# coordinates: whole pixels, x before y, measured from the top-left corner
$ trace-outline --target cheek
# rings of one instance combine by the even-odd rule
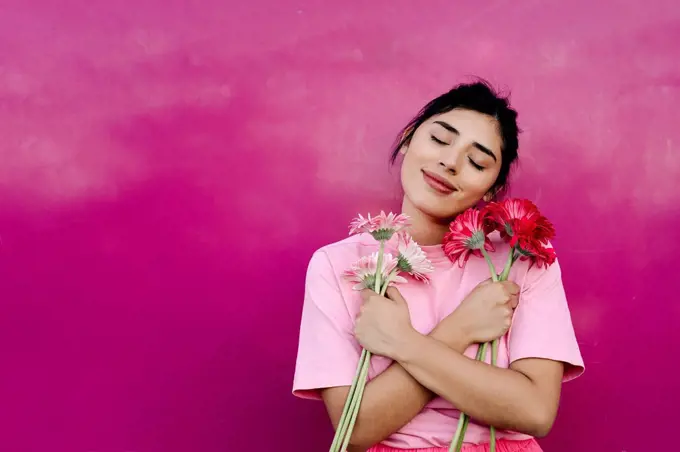
[[[493,183],[494,179],[487,177],[473,177],[466,181],[461,184],[465,193],[471,195],[484,194],[489,190]]]
[[[421,172],[422,163],[422,159],[418,156],[416,152],[409,152],[404,155],[401,166],[401,179],[405,189],[413,184]]]
[[[481,198],[489,191],[497,179],[498,171],[494,171],[489,169],[483,172],[480,172],[475,169],[470,169],[470,170],[461,175],[461,187],[463,188],[464,196],[467,198]]]
[[[439,161],[440,155],[440,150],[435,144],[423,139],[417,133],[403,156],[402,165],[402,177],[412,178],[417,177],[421,177],[421,169],[426,166],[431,167]]]

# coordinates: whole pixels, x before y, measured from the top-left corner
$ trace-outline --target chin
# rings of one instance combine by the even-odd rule
[[[444,222],[450,222],[461,210],[458,209],[457,202],[452,199],[447,202],[443,199],[434,199],[430,196],[420,196],[415,199],[411,198],[414,206],[418,210],[428,216]]]

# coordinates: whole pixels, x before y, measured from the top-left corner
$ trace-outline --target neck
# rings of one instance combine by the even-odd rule
[[[410,217],[411,225],[409,232],[414,240],[422,246],[442,245],[445,234],[449,231],[449,221],[443,221],[432,217],[415,208],[411,202],[405,196],[402,205],[402,212]]]

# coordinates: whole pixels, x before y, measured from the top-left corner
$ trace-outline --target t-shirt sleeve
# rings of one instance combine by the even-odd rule
[[[518,307],[515,312],[509,338],[509,347],[510,363],[525,358],[540,358],[563,362],[566,366],[563,381],[569,381],[581,375],[584,370],[584,364],[577,341],[570,314],[562,281],[560,264],[556,261],[547,268],[540,269],[535,266],[528,270],[520,295]]]
[[[293,386],[293,394],[300,398],[320,399],[320,389],[339,386],[351,386],[359,359],[361,353],[361,349],[353,334],[354,323],[342,295],[337,276],[326,253],[321,250],[314,253],[308,266],[305,285],[305,289],[299,336],[298,351]]]

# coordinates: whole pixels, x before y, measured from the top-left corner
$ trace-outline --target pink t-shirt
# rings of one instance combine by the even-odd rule
[[[314,253],[308,266],[297,359],[292,393],[300,398],[320,399],[320,388],[352,385],[361,349],[353,334],[354,320],[362,302],[359,292],[351,290],[353,284],[343,279],[340,274],[359,258],[378,249],[377,242],[368,234],[363,233],[323,247]],[[502,339],[499,349],[497,366],[507,367],[515,360],[534,357],[566,362],[565,382],[583,373],[584,366],[573,328],[563,286],[558,261],[546,269],[528,268],[528,262],[518,261],[513,266],[509,278],[521,286],[520,298],[509,334]],[[472,256],[464,268],[450,262],[440,246],[422,247],[435,267],[429,285],[408,277],[408,283],[399,285],[399,290],[407,301],[413,327],[426,335],[444,318],[452,312],[475,286],[491,276],[485,259]],[[397,448],[449,447],[460,413],[445,399],[435,398],[409,423],[385,440],[383,444]],[[465,442],[481,443],[490,441],[488,427],[470,421]],[[496,236],[492,237],[497,251],[491,255],[498,272],[502,270],[509,248]],[[381,356],[372,356],[368,380],[387,369],[392,360]],[[497,438],[526,439],[530,436],[501,430]],[[474,358],[477,348],[476,344],[465,351],[466,356]]]

